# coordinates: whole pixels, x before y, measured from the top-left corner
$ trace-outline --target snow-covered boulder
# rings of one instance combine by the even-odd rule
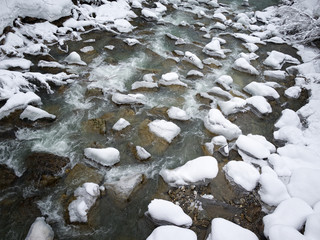
[[[227,19],[224,14],[220,13],[222,12],[217,12],[213,15],[213,19],[218,20],[222,22],[226,21]]]
[[[320,230],[319,226],[320,220],[320,213],[316,213],[309,215],[306,221],[304,235],[307,238],[305,239],[316,240],[320,235]]]
[[[282,115],[281,116],[275,124],[276,129],[277,128],[281,128],[286,126],[290,126],[299,127],[301,126],[301,122],[299,117],[297,113],[294,111],[290,109],[286,109],[282,111]]]
[[[54,233],[50,225],[47,224],[44,217],[38,217],[31,226],[28,233],[26,238],[24,239],[27,240],[40,240],[38,239],[45,240],[53,240],[54,238]]]
[[[216,39],[214,39],[204,47],[203,50],[204,53],[210,56],[224,58],[226,57],[225,52],[227,50],[224,50],[221,48],[220,41]]]
[[[177,107],[175,107],[173,106],[168,109],[167,113],[169,117],[170,118],[172,119],[185,121],[190,119],[190,116],[186,113],[187,112]]]
[[[197,240],[197,236],[193,231],[188,229],[175,226],[167,225],[169,226],[162,226],[158,227],[150,234],[146,240],[164,240],[162,239],[169,240],[174,240],[178,239],[189,240]]]
[[[82,66],[88,65],[83,61],[82,62],[80,55],[76,52],[72,52],[64,59],[64,63],[65,62],[69,64],[83,65]]]
[[[223,168],[223,169],[227,175],[229,177],[237,184],[244,188],[244,189],[248,191],[252,191],[256,186],[260,177],[260,174],[258,170],[252,165],[248,163],[241,161],[236,161],[232,160],[227,163]]]
[[[281,240],[285,239],[296,240],[306,240],[306,239],[299,231],[292,227],[283,225],[276,225],[272,227],[271,226],[269,233],[269,239],[272,240]]]
[[[241,240],[258,240],[258,238],[254,233],[249,230],[242,227],[232,222],[222,218],[214,218],[211,223],[211,232],[208,237],[207,240],[236,240],[234,239]]]
[[[164,139],[169,143],[171,143],[174,138],[179,135],[179,134],[181,130],[177,125],[171,122],[164,120],[154,120],[148,124],[149,130],[157,136]]]
[[[151,202],[148,206],[148,213],[153,220],[158,224],[164,223],[165,224],[173,224],[177,226],[179,226],[190,227],[192,224],[192,220],[188,215],[184,213],[181,207],[169,201],[160,199],[155,199],[151,201]]]
[[[240,136],[242,132],[238,126],[232,123],[222,115],[222,113],[217,109],[211,109],[208,114],[204,119],[204,125],[207,130],[215,134],[221,135],[225,136],[228,140],[231,140]]]
[[[130,22],[124,19],[117,19],[115,20],[114,21],[114,26],[119,32],[123,33],[127,33],[131,32],[134,28],[130,23]]]
[[[302,90],[300,86],[293,86],[291,87],[286,90],[285,91],[284,93],[286,97],[295,99],[299,98],[300,95]]]
[[[250,52],[252,52],[252,53],[257,51],[259,48],[256,44],[252,43],[245,43],[241,44]]]
[[[229,100],[233,98],[233,97],[229,92],[225,91],[219,87],[213,87],[207,92],[210,93],[216,96],[228,99]]]
[[[39,108],[35,107],[29,105],[21,114],[20,117],[20,119],[27,119],[33,121],[35,121],[39,119],[50,119],[54,120],[56,117],[56,116],[45,111]]]
[[[90,159],[104,166],[111,166],[119,162],[120,160],[120,152],[116,149],[112,147],[107,147],[109,148],[104,148],[100,149],[96,148],[86,148],[84,151],[85,156]]]
[[[223,75],[219,77],[216,81],[216,83],[220,84],[225,90],[229,91],[231,88],[230,86],[233,82],[233,80],[231,76],[227,75]]]
[[[189,161],[185,164],[175,169],[170,170],[168,169],[161,169],[160,174],[167,183],[171,186],[187,185],[192,183],[196,183],[201,181],[205,181],[207,179],[211,179],[215,178],[218,172],[218,167],[217,160],[210,156],[203,156]]]
[[[269,55],[265,60],[263,63],[265,65],[270,67],[274,69],[281,69],[284,63],[288,62],[286,63],[300,64],[300,61],[287,54],[286,54],[273,50],[273,51],[269,53]]]
[[[246,104],[247,103],[246,100],[243,99],[238,97],[233,97],[232,99],[226,102],[224,101],[219,101],[218,104],[220,108],[224,115],[227,115],[235,113],[241,111],[243,111]]]
[[[91,182],[87,182],[82,185],[82,186],[77,188],[74,193],[74,196],[77,197],[76,200],[73,201],[69,204],[68,209],[69,214],[70,222],[87,222],[87,214],[90,209],[95,203],[97,199],[100,194],[100,190],[99,185]]]
[[[8,58],[10,59],[5,59],[1,61],[0,62],[0,69],[18,68],[20,68],[26,70],[31,69],[29,68],[33,65],[31,61],[23,58]]]
[[[272,108],[271,106],[266,99],[262,96],[254,96],[247,99],[246,100],[247,104],[249,105],[256,110],[261,114],[267,114],[272,112]]]
[[[244,87],[244,90],[253,96],[262,96],[268,98],[266,99],[271,99],[271,100],[280,98],[280,96],[277,91],[273,88],[269,86],[265,83],[256,82],[252,82],[250,83]]]
[[[120,131],[124,129],[130,125],[130,123],[126,120],[124,118],[120,118],[113,126],[112,129],[116,131]]]
[[[248,43],[261,44],[265,45],[265,43],[258,37],[252,36],[242,33],[235,33],[232,35],[236,38],[240,39],[245,42]]]
[[[184,83],[179,80],[179,76],[178,74],[174,72],[170,72],[162,75],[160,80],[159,81],[160,84],[166,86],[176,85],[180,86],[187,87],[187,84]]]
[[[145,96],[142,94],[130,94],[114,93],[112,96],[112,101],[115,103],[120,105],[125,104],[143,104],[145,101]]]
[[[215,146],[219,146],[221,148],[219,149],[221,153],[227,156],[229,153],[229,149],[228,145],[227,140],[225,137],[220,135],[221,136],[216,136],[212,138],[210,142],[205,143],[205,146],[208,152],[209,152],[212,156],[215,150]]]
[[[274,170],[272,169],[268,166],[263,166],[262,168],[262,172],[260,176],[259,182],[261,186],[259,193],[260,196],[262,201],[271,206],[276,206],[280,204],[283,201],[290,198],[290,196],[285,185],[278,177]]]
[[[248,73],[253,75],[257,75],[259,74],[258,70],[253,67],[245,58],[241,57],[236,60],[233,65],[233,68],[239,71]]]
[[[158,88],[158,84],[154,82],[142,81],[137,81],[133,83],[131,87],[132,90],[143,89],[151,89]]]
[[[204,77],[204,74],[202,72],[195,70],[191,70],[187,73],[187,77]]]
[[[268,70],[264,71],[263,75],[267,77],[276,79],[281,80],[285,80],[288,75],[285,71],[279,70]]]
[[[268,158],[268,157],[271,153],[275,152],[275,146],[266,140],[264,136],[248,134],[247,136],[243,135],[239,136],[239,137],[236,142],[237,147],[242,151],[249,155],[258,159],[263,159]]]
[[[137,44],[141,44],[140,41],[134,38],[127,38],[123,40],[128,46],[133,46]]]
[[[142,147],[140,146],[136,146],[136,153],[139,160],[146,160],[150,158],[151,156],[151,154]]]
[[[203,69],[203,64],[201,60],[194,54],[188,51],[186,51],[184,56],[182,60],[186,61],[194,65],[200,69]]]
[[[304,201],[298,198],[289,198],[289,199],[282,201],[277,207],[273,213],[268,215],[263,218],[264,228],[264,235],[268,238],[270,231],[271,227],[278,225],[282,225],[292,227],[297,230],[300,230],[304,224],[308,216],[313,213],[313,209]]]

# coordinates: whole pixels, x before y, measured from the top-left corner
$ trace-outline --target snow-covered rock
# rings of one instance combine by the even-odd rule
[[[280,80],[285,80],[288,75],[285,71],[277,70],[267,70],[263,72],[264,76],[271,78],[277,79]]]
[[[136,150],[137,156],[140,160],[146,160],[150,158],[151,156],[151,154],[144,149],[144,148],[140,146],[136,146]]]
[[[220,12],[216,12],[213,16],[213,19],[219,20],[219,21],[223,22],[227,20],[228,19],[224,16],[225,15]]]
[[[125,19],[117,19],[115,20],[114,21],[114,26],[119,32],[123,33],[127,33],[131,32],[134,28],[130,23],[130,22]]]
[[[76,52],[71,52],[64,60],[66,63],[70,64],[83,65],[83,66],[87,65],[83,60],[82,62],[80,55]]]
[[[93,46],[86,46],[80,49],[80,51],[84,53],[93,52],[94,50]]]
[[[242,57],[237,59],[236,60],[233,65],[233,68],[239,71],[248,73],[253,75],[257,75],[259,74],[258,70],[251,65],[245,58]]]
[[[124,129],[130,125],[130,123],[126,120],[124,118],[120,118],[113,126],[112,129],[116,131],[120,131]]]
[[[65,66],[59,63],[54,61],[50,61],[40,60],[38,63],[38,67],[47,68],[45,67],[50,68],[58,68],[65,69]]]
[[[270,67],[274,69],[281,69],[284,63],[288,62],[286,63],[300,64],[300,61],[287,54],[286,54],[273,50],[273,51],[269,53],[269,55],[265,60],[263,63],[265,65]]]
[[[258,50],[259,48],[256,44],[252,43],[243,43],[243,45],[247,50],[248,48],[248,51],[253,53],[254,52]]]
[[[239,127],[232,123],[222,115],[222,113],[217,109],[211,109],[208,114],[204,119],[204,125],[207,130],[215,134],[221,135],[225,136],[228,140],[231,140],[240,136],[242,132]]]
[[[210,156],[203,156],[189,161],[185,164],[177,168],[171,170],[167,169],[161,169],[160,174],[167,183],[171,186],[187,185],[193,183],[197,183],[203,181],[207,179],[211,179],[215,178],[218,172],[218,167],[217,160]]]
[[[281,128],[286,126],[290,126],[299,127],[301,126],[301,122],[299,117],[297,113],[294,111],[290,109],[286,109],[282,111],[282,115],[281,116],[275,124],[276,129],[277,128]]]
[[[143,89],[151,89],[158,88],[158,84],[155,82],[139,81],[137,81],[133,83],[131,87],[132,90]]]
[[[53,240],[54,238],[54,233],[50,225],[47,224],[44,217],[38,217],[31,226],[28,233],[26,238],[24,239],[27,240],[39,240],[37,239],[46,240]]]
[[[202,72],[195,70],[191,70],[187,73],[187,77],[204,77],[204,74]]]
[[[56,117],[56,116],[45,111],[39,108],[31,106],[27,106],[27,108],[21,113],[20,118],[23,119],[27,119],[33,121],[35,121],[39,119],[55,119]]]
[[[145,101],[145,96],[142,94],[128,94],[114,93],[112,96],[112,101],[117,104],[121,105],[122,104],[143,104]]]
[[[300,230],[304,224],[308,216],[313,213],[313,209],[304,201],[298,198],[289,198],[289,199],[282,201],[277,207],[273,213],[268,215],[263,218],[264,228],[264,235],[268,238],[270,231],[271,227],[278,225],[282,225],[292,227],[297,230]]]
[[[190,116],[186,113],[187,112],[177,107],[170,107],[167,112],[167,113],[169,117],[169,118],[179,120],[185,121],[190,119]]]
[[[285,90],[285,93],[284,93],[286,97],[290,98],[294,98],[295,99],[299,98],[300,95],[302,90],[300,86],[293,86]]]
[[[186,61],[194,65],[200,69],[203,69],[203,64],[201,60],[194,54],[188,51],[186,51],[184,56],[182,60]]]
[[[208,237],[207,240],[236,240],[234,239],[241,240],[258,240],[258,238],[254,233],[249,230],[242,227],[232,222],[222,218],[214,218],[211,223],[211,232]]]
[[[278,99],[280,96],[277,91],[273,88],[269,86],[265,83],[256,82],[252,82],[250,83],[244,87],[244,90],[253,96],[262,96],[272,100],[274,99]]]
[[[177,226],[179,226],[190,227],[192,224],[192,220],[188,215],[184,213],[181,207],[169,201],[160,199],[153,199],[149,205],[148,206],[148,213],[153,220],[157,223],[163,225],[160,223],[169,224],[173,224]]]
[[[0,69],[18,68],[25,70],[28,70],[33,65],[31,61],[23,58],[8,58],[10,59],[5,59],[0,61]]]
[[[319,226],[320,220],[320,213],[315,213],[310,215],[309,215],[306,221],[304,235],[305,236],[307,240],[317,240],[317,239],[320,235],[320,230]]]
[[[159,81],[160,84],[166,86],[176,85],[181,86],[187,87],[187,84],[186,84],[179,80],[179,75],[177,73],[173,72],[170,72],[162,75],[160,80]]]
[[[247,104],[254,108],[256,110],[261,114],[267,114],[272,112],[272,108],[271,106],[264,97],[260,96],[254,96],[247,99],[246,100]]]
[[[269,239],[272,240],[281,240],[285,239],[296,240],[306,240],[306,239],[299,231],[292,227],[283,225],[276,225],[272,227],[271,226],[269,233]]]
[[[220,84],[225,90],[229,91],[231,88],[230,86],[233,82],[233,80],[231,76],[227,75],[223,75],[219,77],[216,81],[216,83]]]
[[[186,240],[197,240],[197,236],[193,231],[188,229],[175,226],[167,225],[169,226],[162,226],[158,227],[148,236],[147,240],[164,240],[162,239],[171,240],[181,239]]]
[[[141,44],[139,40],[132,38],[127,38],[123,40],[127,45],[132,46],[136,45],[137,44]]]
[[[148,124],[149,130],[157,136],[164,139],[169,143],[171,143],[174,138],[179,135],[179,134],[181,130],[177,125],[171,122],[164,120],[154,120]]]
[[[225,91],[219,87],[212,87],[208,92],[208,93],[212,93],[214,95],[228,99],[232,99],[233,97],[229,92]]]
[[[101,148],[103,149],[94,148],[86,148],[84,151],[85,156],[90,159],[104,166],[111,166],[119,162],[120,160],[120,153],[117,149],[110,147],[106,148]]]
[[[219,101],[218,104],[223,114],[226,115],[233,114],[240,111],[243,111],[246,104],[247,103],[246,100],[243,99],[238,97],[233,97],[232,99],[226,102],[224,101]]]
[[[232,35],[236,38],[240,39],[245,42],[248,43],[261,44],[265,45],[265,43],[258,37],[252,36],[242,33],[235,33]]]
[[[244,188],[244,189],[248,191],[252,191],[256,186],[260,177],[260,174],[258,170],[250,164],[242,161],[236,161],[232,160],[227,163],[223,168],[223,169],[228,176],[237,184]]]
[[[227,50],[222,49],[220,43],[220,41],[216,39],[212,39],[212,41],[206,45],[203,49],[203,52],[206,54],[210,56],[224,58],[226,57],[225,52]]]

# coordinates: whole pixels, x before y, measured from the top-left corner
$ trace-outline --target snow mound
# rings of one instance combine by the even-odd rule
[[[84,151],[85,156],[90,159],[104,166],[111,166],[119,162],[120,160],[120,153],[117,149],[110,147],[106,148],[99,149],[95,148],[86,148]]]
[[[188,215],[184,213],[181,207],[169,201],[160,199],[155,199],[151,201],[151,202],[148,206],[148,212],[152,219],[158,223],[164,222],[165,224],[170,223],[168,224],[173,224],[179,226],[190,227],[192,224],[192,220]]]
[[[233,68],[239,71],[248,73],[253,75],[257,75],[259,74],[258,70],[253,67],[245,58],[241,57],[242,58],[238,58],[234,63]]]
[[[177,107],[170,107],[170,109],[168,109],[167,113],[169,117],[169,118],[179,120],[185,121],[190,119],[190,115],[189,117],[187,113],[185,113],[187,112]]]
[[[116,131],[120,131],[124,129],[130,125],[130,123],[126,120],[124,118],[120,118],[113,126],[112,129]]]
[[[313,240],[317,240],[317,239],[320,235],[320,230],[319,226],[320,220],[320,213],[316,213],[308,216],[305,226],[305,230],[304,234],[307,239]]]
[[[171,186],[187,185],[191,183],[196,183],[201,181],[205,181],[205,179],[211,179],[215,178],[218,172],[218,167],[217,160],[210,156],[203,156],[189,161],[185,164],[177,168],[172,170],[166,169],[161,169],[160,174],[167,183]]]
[[[71,52],[64,60],[66,63],[71,64],[81,65],[83,66],[87,65],[83,60],[82,62],[80,55],[76,52]]]
[[[184,56],[182,60],[186,61],[194,65],[200,69],[203,69],[203,64],[201,60],[194,54],[188,51],[186,51]]]
[[[248,191],[252,191],[256,186],[260,177],[260,174],[258,170],[250,164],[242,161],[235,161],[233,160],[229,162],[223,167],[223,169],[228,176],[231,177],[234,182],[242,187],[246,190]]]
[[[284,63],[288,62],[286,63],[300,64],[300,61],[287,54],[286,54],[273,50],[265,60],[263,63],[265,65],[270,67],[274,69],[281,69]]]
[[[304,224],[308,216],[313,213],[313,209],[304,201],[298,198],[291,198],[281,202],[277,207],[273,213],[268,215],[263,218],[264,228],[264,235],[268,238],[270,231],[271,227],[278,225],[282,225],[292,227],[297,230],[300,230]]]
[[[174,138],[180,133],[181,129],[175,124],[171,122],[164,120],[154,120],[148,124],[149,130],[157,136],[164,139],[169,143],[171,143]]]
[[[258,240],[258,238],[254,233],[249,230],[242,227],[232,222],[222,218],[214,218],[211,223],[211,232],[208,237],[207,240],[236,240],[234,239],[241,240]]]
[[[299,98],[300,95],[302,90],[300,86],[293,86],[291,87],[284,91],[286,92],[284,93],[286,97],[290,98],[294,98],[295,99]]]
[[[70,222],[87,222],[87,214],[90,209],[95,203],[100,193],[99,185],[94,183],[88,182],[89,183],[85,183],[80,187],[79,187],[75,190],[74,195],[77,198],[69,204],[68,208],[70,220]]]
[[[25,240],[39,240],[37,239],[46,240],[53,240],[54,238],[54,233],[50,225],[47,224],[44,217],[38,217],[31,226]]]
[[[277,91],[273,88],[269,86],[265,83],[256,82],[252,82],[250,83],[244,87],[244,91],[245,91],[254,96],[262,96],[272,100],[274,99],[278,99],[280,96]]]
[[[298,231],[294,228],[289,226],[280,225],[276,225],[270,228],[269,237],[270,240],[281,240],[285,239],[296,240],[305,240],[306,238]]]
[[[197,235],[191,230],[179,227],[173,226],[162,226],[158,227],[150,234],[146,240],[174,240],[178,239],[189,240],[197,240]]]
[[[267,114],[272,112],[272,108],[271,106],[263,96],[254,96],[247,99],[246,100],[247,104],[249,104],[251,106],[261,114]]]
[[[282,111],[282,115],[281,116],[275,124],[276,129],[277,128],[281,128],[287,126],[289,126],[300,127],[301,125],[300,119],[297,113],[294,111],[290,109],[286,109]]]
[[[242,132],[239,127],[232,123],[222,115],[222,113],[217,109],[211,109],[208,114],[204,119],[204,125],[207,130],[214,134],[221,135],[225,136],[228,140],[231,140],[240,136]]]
[[[56,116],[45,111],[39,108],[31,106],[27,106],[27,108],[21,113],[20,117],[21,119],[25,119],[25,118],[32,121],[35,121],[39,119],[55,119],[56,117]]]

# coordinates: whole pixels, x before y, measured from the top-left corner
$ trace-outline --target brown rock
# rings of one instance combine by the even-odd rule
[[[0,164],[0,190],[7,188],[11,186],[12,186],[17,179],[18,178],[15,174],[13,170],[9,168],[5,165],[4,164]]]

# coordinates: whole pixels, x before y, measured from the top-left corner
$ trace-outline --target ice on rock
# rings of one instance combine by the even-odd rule
[[[236,38],[240,39],[245,42],[248,43],[261,44],[265,45],[265,43],[258,37],[252,36],[242,33],[235,33],[232,35]]]
[[[260,176],[259,182],[261,186],[259,193],[261,200],[270,206],[276,206],[280,204],[283,201],[290,198],[290,195],[289,195],[286,187],[283,182],[279,179],[276,173],[268,166],[264,166],[263,168],[262,166],[262,172]]]
[[[41,99],[39,96],[32,92],[22,93],[23,92],[18,92],[10,97],[6,102],[0,109],[0,119],[1,119],[9,115],[13,112],[18,109],[23,109],[27,107],[28,105],[29,104],[35,104],[40,105],[41,103]]]
[[[260,177],[260,174],[258,170],[250,164],[242,161],[236,161],[232,160],[227,163],[223,168],[223,169],[227,175],[228,176],[237,184],[244,188],[244,189],[248,191],[252,191],[256,186]]]
[[[288,75],[285,71],[277,70],[267,70],[263,72],[264,76],[271,78],[277,79],[280,80],[285,80]]]
[[[300,61],[293,57],[289,55],[273,50],[265,60],[263,63],[265,65],[270,67],[274,69],[281,69],[284,63],[288,62],[286,63],[300,64]]]
[[[114,93],[112,96],[112,101],[115,103],[120,105],[125,104],[143,104],[145,100],[145,96],[142,94],[128,94]]]
[[[232,99],[226,102],[224,101],[219,101],[218,104],[220,108],[224,115],[234,114],[235,113],[240,111],[244,111],[244,108],[247,102],[243,99],[238,97],[233,97]]]
[[[242,151],[249,155],[258,159],[263,159],[268,158],[268,157],[271,153],[275,151],[275,147],[262,136],[249,134],[247,136],[243,135],[239,136],[236,142],[237,147]]]
[[[291,87],[284,91],[286,92],[284,93],[286,97],[291,98],[298,99],[301,93],[301,91],[302,91],[300,86],[293,86]]]
[[[233,80],[231,76],[227,75],[223,75],[219,77],[216,81],[216,83],[220,84],[225,90],[229,91],[231,88],[230,86],[233,82]]]
[[[179,135],[179,134],[181,130],[177,125],[171,122],[164,120],[154,120],[148,124],[149,130],[157,136],[164,139],[169,143],[171,143],[174,138]]]
[[[247,104],[249,104],[251,106],[261,114],[267,114],[272,112],[272,108],[271,106],[264,97],[260,96],[254,96],[247,99],[246,100]]]
[[[170,72],[162,75],[160,80],[159,81],[160,84],[166,86],[176,85],[181,86],[187,87],[187,84],[184,83],[179,80],[179,75],[176,73],[174,72]]]
[[[272,240],[282,240],[286,239],[295,240],[307,240],[301,233],[294,228],[289,226],[280,225],[276,225],[270,228],[269,239]]]
[[[179,239],[188,240],[197,240],[197,236],[192,230],[175,226],[167,225],[169,226],[162,226],[158,227],[150,234],[146,240],[175,240]]]
[[[200,69],[203,69],[203,64],[201,60],[194,54],[188,51],[186,51],[184,56],[182,60],[186,61],[194,65]]]
[[[114,22],[114,26],[119,32],[123,33],[127,33],[131,32],[134,28],[130,23],[130,22],[124,19],[116,19]]]
[[[123,40],[124,42],[130,46],[133,46],[137,44],[141,44],[139,40],[131,38],[127,38]]]
[[[313,213],[313,209],[304,201],[298,198],[289,198],[289,199],[282,201],[277,207],[273,213],[268,215],[263,218],[264,228],[264,234],[267,238],[270,233],[270,229],[274,226],[278,225],[282,225],[291,227],[297,230],[300,230],[304,224],[308,216]]]
[[[214,218],[211,223],[211,232],[208,237],[207,240],[236,240],[234,239],[241,240],[258,240],[258,238],[254,233],[249,230],[242,227],[232,222],[222,218]]]
[[[257,75],[259,74],[258,70],[253,67],[245,58],[241,57],[234,62],[233,68],[239,71],[248,73],[253,75]]]
[[[167,169],[161,169],[160,174],[165,181],[171,186],[188,185],[192,183],[197,183],[201,181],[205,181],[207,179],[211,179],[215,178],[218,172],[218,164],[216,159],[210,156],[203,156],[189,161],[183,165],[177,168],[171,170]]]
[[[254,52],[258,50],[259,48],[256,44],[252,43],[243,43],[242,45],[247,49],[248,49],[249,52]]]
[[[66,63],[71,64],[81,65],[83,66],[88,65],[83,61],[82,61],[80,56],[77,52],[73,52],[69,54],[64,60]]]
[[[1,61],[0,62],[0,69],[20,68],[21,69],[28,70],[33,65],[32,62],[26,59],[22,58],[8,58],[10,59],[5,59]]]
[[[319,226],[320,220],[320,213],[316,213],[309,215],[306,221],[305,228],[304,236],[305,236],[307,240],[316,240],[319,238],[320,234],[320,230]]]
[[[204,74],[202,72],[195,70],[191,70],[187,73],[187,77],[204,77]]]
[[[297,168],[292,173],[289,184],[287,186],[289,194],[293,197],[296,197],[302,199],[306,202],[311,206],[315,205],[320,199],[320,171],[319,169]]]
[[[116,131],[120,131],[124,129],[130,125],[130,123],[126,120],[124,118],[120,118],[113,126],[112,129]]]
[[[160,223],[169,224],[173,224],[177,226],[179,226],[190,227],[192,224],[192,220],[188,215],[184,213],[181,207],[169,201],[160,199],[153,199],[149,205],[148,206],[148,213],[153,220],[157,223],[163,225]]]
[[[84,151],[84,155],[88,158],[104,166],[111,166],[119,162],[120,160],[120,152],[116,149],[112,147],[107,147],[109,148],[100,148],[102,149],[94,148],[86,148]]]
[[[20,119],[27,119],[33,121],[35,121],[39,119],[56,119],[56,116],[45,111],[39,108],[28,105],[25,109],[21,114],[20,117]]]
[[[253,96],[262,96],[268,98],[266,99],[271,99],[271,100],[280,98],[280,96],[277,91],[273,88],[269,86],[265,83],[257,82],[252,82],[250,83],[244,87],[244,91],[245,91]]]
[[[31,226],[28,233],[26,238],[24,239],[27,240],[40,240],[38,239],[45,240],[53,240],[54,238],[54,233],[50,225],[47,224],[44,217],[38,217]]]
[[[144,149],[144,148],[140,146],[136,146],[136,150],[138,158],[141,160],[146,160],[150,158],[151,156],[151,154]]]
[[[217,109],[211,109],[208,114],[204,119],[204,125],[207,130],[214,134],[222,135],[226,137],[229,140],[236,138],[241,135],[242,132],[238,126],[232,123],[227,119],[225,118],[221,112]]]
[[[87,214],[90,209],[95,203],[97,199],[100,194],[100,190],[99,185],[94,183],[88,182],[89,183],[85,183],[80,187],[79,187],[75,190],[74,195],[77,198],[69,204],[68,209],[69,214],[70,222],[86,222],[88,221],[87,216]]]
[[[190,119],[190,115],[189,117],[185,110],[183,110],[179,108],[175,107],[170,107],[167,112],[167,113],[169,117],[169,118],[179,120],[185,121]]]

